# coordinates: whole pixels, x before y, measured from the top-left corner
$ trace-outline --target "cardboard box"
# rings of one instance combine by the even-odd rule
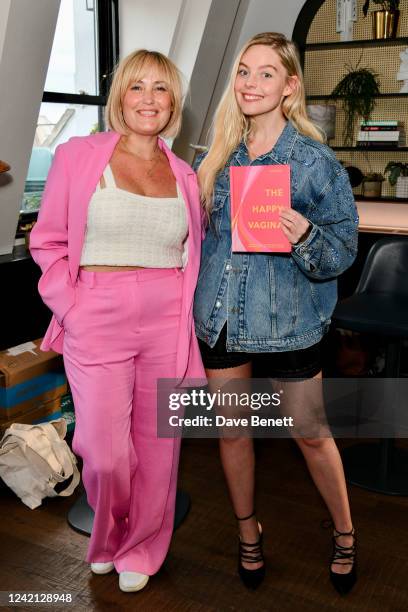
[[[40,350],[41,339],[25,343],[0,352],[0,421],[9,420],[41,406],[46,402],[60,397],[66,392],[67,384],[61,355],[52,351],[44,352]]]
[[[13,423],[35,424],[45,422],[62,417],[61,408],[61,399],[60,397],[50,401],[45,402],[36,408],[14,418],[4,421],[0,421],[0,437],[2,437],[9,426]]]

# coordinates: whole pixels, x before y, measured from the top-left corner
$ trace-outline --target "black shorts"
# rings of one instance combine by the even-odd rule
[[[214,347],[210,348],[205,342],[199,340],[199,344],[204,365],[208,369],[223,369],[236,367],[250,362],[254,360],[262,360],[262,368],[265,372],[265,376],[273,378],[311,378],[317,375],[321,371],[322,367],[321,342],[307,348],[289,351],[279,352],[258,353],[240,352],[229,352],[226,350],[227,328],[225,324]]]

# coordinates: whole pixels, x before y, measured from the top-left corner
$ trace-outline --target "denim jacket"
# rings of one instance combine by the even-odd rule
[[[351,265],[356,256],[358,217],[347,173],[336,159],[330,148],[300,134],[288,121],[273,150],[251,161],[243,141],[234,151],[225,167],[217,176],[214,188],[213,210],[203,244],[200,271],[195,296],[194,313],[197,336],[213,348],[223,327],[227,320],[227,350],[246,352],[274,352],[301,349],[317,343],[328,329],[337,298],[337,277]],[[231,253],[229,165],[290,164],[292,207],[311,222],[311,231],[303,242],[293,247],[291,254]],[[195,165],[196,169],[204,158],[201,154]]]

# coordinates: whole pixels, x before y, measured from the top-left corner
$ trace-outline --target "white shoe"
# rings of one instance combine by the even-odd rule
[[[149,580],[149,576],[136,572],[122,571],[119,575],[119,587],[122,591],[127,592],[133,592],[138,591],[144,588]]]
[[[114,568],[114,563],[112,562],[106,562],[104,563],[91,563],[91,569],[94,574],[107,574],[111,572]]]

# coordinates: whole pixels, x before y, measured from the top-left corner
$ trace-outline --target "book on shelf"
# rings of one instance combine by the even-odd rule
[[[346,14],[346,1],[344,0],[336,0],[336,30],[337,32],[341,32],[345,30]]]
[[[349,19],[355,22],[357,21],[357,0],[349,0]]]
[[[384,130],[368,131],[360,130],[357,137],[357,146],[369,146],[373,147],[377,146],[395,148],[405,146],[406,141],[405,138],[405,130],[401,127],[400,129],[390,130]]]
[[[385,132],[394,131],[398,130],[400,126],[390,126],[377,125],[373,126],[362,126],[360,127],[360,131],[368,132],[377,131],[381,131]]]
[[[372,141],[370,142],[359,142],[358,141],[357,146],[369,149],[392,149],[396,150],[401,147],[397,142],[383,141],[385,142],[377,141]]]
[[[357,20],[357,4],[356,0],[345,0],[345,6],[344,10],[345,14],[344,20],[346,25],[340,33],[340,41],[351,41],[353,38],[353,22]]]
[[[398,127],[401,123],[397,120],[367,120],[369,121],[362,120],[360,125],[363,127],[368,126],[379,126]]]
[[[290,166],[286,164],[275,165],[243,166],[230,166],[231,218],[232,252],[287,253],[291,252],[291,244],[284,234],[280,224],[279,215],[282,210],[291,206],[290,173]]]
[[[366,131],[360,130],[358,134],[358,141],[364,142],[377,141],[399,141],[401,134],[400,130],[393,130],[385,131],[387,130],[370,131]]]

